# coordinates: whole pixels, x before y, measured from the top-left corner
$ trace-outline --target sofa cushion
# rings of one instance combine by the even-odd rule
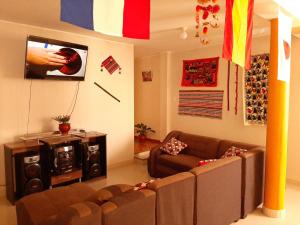
[[[185,133],[181,133],[178,138],[181,142],[182,141],[188,145],[188,146],[184,152],[188,154],[196,156],[202,159],[212,159],[216,158],[219,144],[220,140],[215,138],[206,137],[190,134]]]
[[[114,197],[126,192],[133,190],[133,186],[125,184],[118,184],[114,185],[111,185],[99,190],[92,194],[86,199],[99,205],[101,205]]]
[[[184,154],[180,154],[176,156],[174,156],[166,154],[161,154],[158,159],[158,163],[172,168],[178,171],[182,172],[187,171],[197,166],[198,162],[202,159],[200,158],[192,155]]]
[[[180,141],[177,139],[173,137],[169,140],[169,141],[160,147],[160,148],[162,151],[174,156],[178,155],[181,151],[187,147],[187,144],[183,143],[185,142]]]
[[[238,142],[230,141],[226,140],[222,140],[221,142],[220,140],[220,143],[217,155],[216,159],[217,158],[218,158],[222,157],[227,150],[232,146],[249,150],[255,147],[257,147],[257,145],[249,144]]]
[[[86,184],[81,183],[77,183],[72,185],[61,187],[56,188],[41,192],[25,196],[16,202],[16,206],[17,220],[19,225],[45,224],[46,219],[52,217],[52,215],[54,220],[55,215],[70,205],[78,203],[85,200],[90,194],[96,192]]]
[[[122,194],[113,198],[109,201],[105,203],[101,206],[102,212],[102,224],[109,225],[155,225],[155,214],[156,194],[153,190],[146,189],[135,191],[129,191]]]

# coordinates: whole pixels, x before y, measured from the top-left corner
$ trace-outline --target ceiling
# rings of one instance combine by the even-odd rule
[[[135,56],[139,57],[156,54],[160,52],[169,51],[177,51],[190,50],[204,47],[195,36],[195,7],[197,4],[197,0],[151,0],[151,37],[150,41],[128,39],[112,37],[71,25],[60,21],[60,0],[0,0],[0,20],[4,20],[47,28],[93,36],[111,40],[135,44]],[[269,34],[269,24],[268,19],[276,17],[277,5],[271,0],[255,0],[254,31],[254,37],[264,36]],[[218,29],[210,29],[208,36],[210,41],[210,45],[221,44],[223,39],[223,23]],[[188,36],[187,40],[181,40],[179,37],[181,27],[188,27]],[[218,0],[221,6],[220,19],[224,22],[224,8],[225,0]]]

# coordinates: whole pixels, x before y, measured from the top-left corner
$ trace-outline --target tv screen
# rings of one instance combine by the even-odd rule
[[[25,79],[51,79],[74,80],[78,80],[82,81],[85,77],[85,72],[88,52],[88,48],[87,46],[71,43],[55,40],[39,37],[33,36],[29,36],[27,40],[26,57]]]

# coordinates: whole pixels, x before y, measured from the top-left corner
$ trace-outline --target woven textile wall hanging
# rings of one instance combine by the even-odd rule
[[[210,91],[196,90],[180,90],[179,93],[179,112],[178,110],[179,115],[186,115],[206,117],[219,119],[223,119],[222,118],[223,98],[224,92],[223,90]]]
[[[266,124],[267,120],[267,115],[268,93],[268,86],[269,64],[269,54],[262,54],[260,55],[256,55],[252,56],[251,63],[251,69],[245,72],[245,124]]]
[[[121,74],[121,68],[120,66],[112,56],[109,56],[108,58],[104,60],[101,64],[101,71],[103,71],[103,67],[111,74],[112,74],[117,70],[119,70],[119,74]]]
[[[183,73],[181,85],[184,86],[189,86],[200,87],[198,86],[207,87],[216,87],[217,85],[217,80],[219,64],[219,57],[215,57],[213,58],[202,59],[190,60],[184,60],[183,63]]]

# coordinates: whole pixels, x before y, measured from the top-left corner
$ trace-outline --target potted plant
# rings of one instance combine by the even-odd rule
[[[53,118],[53,119],[58,122],[59,122],[59,131],[64,135],[68,134],[69,131],[71,127],[69,121],[70,119],[70,115],[60,115]]]
[[[139,141],[144,141],[146,138],[148,133],[150,132],[155,133],[155,129],[154,131],[151,127],[149,127],[143,123],[137,123],[139,124],[135,124],[136,133],[138,134]]]

